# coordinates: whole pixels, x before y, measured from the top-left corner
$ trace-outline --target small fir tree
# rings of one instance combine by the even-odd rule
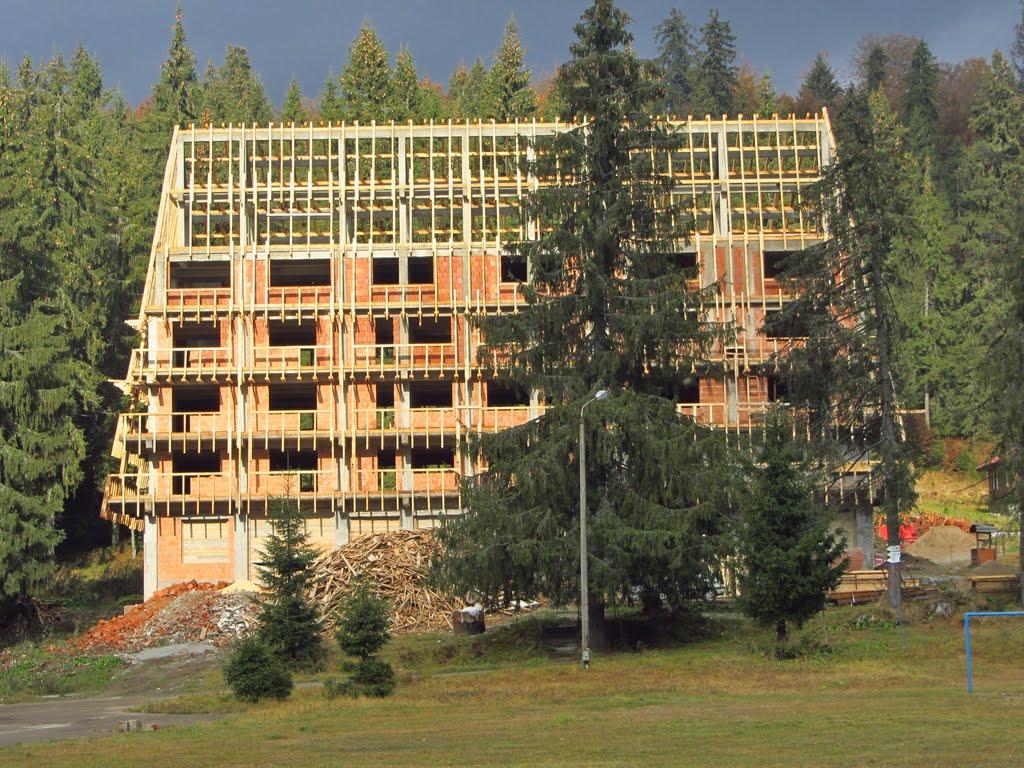
[[[206,77],[203,84],[204,113],[211,122],[248,122],[265,123],[273,119],[274,110],[261,81],[253,69],[251,60],[246,47],[228,45],[224,64]]]
[[[320,94],[318,106],[320,120],[327,122],[339,122],[344,119],[344,106],[339,93],[339,79],[330,71]]]
[[[908,146],[918,157],[933,154],[936,146],[939,117],[938,95],[940,72],[938,65],[926,42],[922,39],[915,47],[905,81],[905,88],[903,100],[902,119],[908,130]]]
[[[344,667],[350,678],[334,691],[328,691],[328,696],[343,693],[354,696],[362,695],[380,697],[390,695],[395,687],[394,671],[389,663],[378,661],[375,657],[391,638],[387,630],[389,621],[387,604],[384,599],[374,594],[369,584],[362,582],[357,587],[355,592],[343,602],[335,636],[340,649],[347,655],[356,658],[356,662],[347,662]]]
[[[798,627],[824,607],[827,591],[837,586],[845,565],[838,562],[845,548],[845,540],[838,530],[829,530],[829,511],[815,501],[809,467],[801,461],[799,447],[791,437],[790,427],[777,412],[770,417],[751,488],[742,509],[738,549],[743,565],[739,575],[740,604],[745,613],[765,626],[774,627],[779,645],[786,643],[790,623]]]
[[[297,501],[290,497],[277,497],[270,500],[270,513],[273,529],[266,542],[259,573],[267,589],[261,609],[259,637],[289,666],[299,668],[314,668],[322,664],[324,651],[321,636],[321,625],[317,610],[306,598],[313,574],[311,569],[317,553],[309,544],[304,521],[299,513]]]
[[[237,641],[232,647],[230,656],[223,669],[225,682],[232,690],[238,700],[256,703],[266,698],[282,700],[289,696],[293,687],[293,682],[290,674],[278,656],[271,651],[263,640],[257,636],[251,636]]]
[[[289,123],[301,123],[308,120],[308,116],[302,102],[302,91],[297,80],[293,77],[290,82],[281,112],[280,117],[281,121]]]

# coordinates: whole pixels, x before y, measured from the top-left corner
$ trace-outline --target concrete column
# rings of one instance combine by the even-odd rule
[[[235,580],[249,579],[249,545],[248,516],[236,508],[233,517],[233,553],[234,567],[233,571]]]
[[[350,533],[349,518],[340,507],[335,510],[335,526],[334,545],[336,548],[348,544],[350,540]],[[338,504],[343,504],[343,501]]]
[[[865,568],[873,570],[875,559],[874,547],[873,508],[869,503],[858,503],[854,510],[854,519],[856,531],[856,546],[860,547],[864,553]]]
[[[151,511],[147,511],[144,516],[143,564],[144,582],[144,599],[149,599],[159,587],[158,580],[158,529],[156,517]]]

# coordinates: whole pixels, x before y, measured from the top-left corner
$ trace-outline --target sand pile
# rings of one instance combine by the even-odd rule
[[[976,545],[975,536],[953,526],[937,526],[930,529],[906,549],[907,553],[936,563],[953,564],[969,563],[971,551]]]

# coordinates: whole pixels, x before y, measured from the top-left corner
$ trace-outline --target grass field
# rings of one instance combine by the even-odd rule
[[[835,608],[801,632],[796,642],[809,652],[796,660],[779,661],[770,654],[767,634],[728,612],[711,617],[696,640],[676,647],[600,655],[589,672],[568,661],[549,660],[538,643],[540,624],[529,620],[476,639],[404,638],[387,650],[401,681],[395,697],[380,701],[324,700],[317,689],[299,689],[290,701],[278,704],[225,707],[235,713],[220,722],[166,731],[0,750],[0,765],[63,766],[409,766],[446,765],[602,766],[655,765],[688,766],[1017,766],[1024,762],[1024,664],[1024,621],[990,619],[977,629],[975,695],[965,694],[962,621],[921,618],[903,633],[880,608]],[[218,708],[220,693],[200,693],[171,705],[181,710]]]

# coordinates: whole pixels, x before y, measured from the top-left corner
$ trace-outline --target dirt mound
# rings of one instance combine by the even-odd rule
[[[254,596],[250,593],[221,593],[227,582],[213,584],[190,581],[159,590],[146,602],[127,609],[124,615],[100,621],[90,630],[68,641],[65,649],[75,652],[92,651],[114,652],[137,651],[146,648],[175,643],[204,640],[218,646],[223,646],[245,633],[253,623],[255,608]]]
[[[919,558],[927,559],[933,562],[950,564],[965,563],[970,561],[970,552],[976,545],[975,537],[957,527],[949,526],[937,526],[930,529],[912,544],[907,547],[907,553]]]
[[[991,575],[1012,575],[1018,573],[1019,568],[1017,564],[1004,561],[991,560],[971,569],[970,575],[984,576]]]
[[[394,634],[428,633],[449,630],[451,626],[451,614],[458,607],[441,594],[429,588],[425,581],[431,556],[437,545],[432,533],[428,531],[399,530],[363,536],[319,558],[315,565],[316,574],[310,597],[320,608],[328,629],[333,626],[340,602],[353,592],[357,581],[366,578],[373,586],[375,592],[387,600],[392,612],[389,630]]]

